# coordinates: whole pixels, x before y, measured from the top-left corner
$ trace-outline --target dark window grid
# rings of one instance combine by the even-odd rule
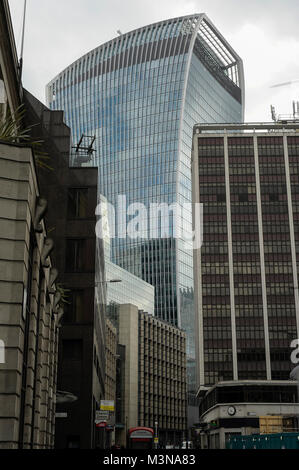
[[[88,188],[68,188],[68,218],[88,218]]]

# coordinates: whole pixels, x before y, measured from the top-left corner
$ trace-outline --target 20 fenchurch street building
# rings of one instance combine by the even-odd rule
[[[72,128],[74,144],[79,142],[82,134],[96,135],[96,151],[90,164],[99,166],[99,191],[115,206],[119,195],[126,195],[126,204],[141,203],[147,207],[150,203],[191,203],[191,154],[193,126],[197,123],[242,122],[244,113],[244,85],[242,61],[204,13],[164,21],[146,26],[120,36],[94,49],[69,66],[47,85],[47,98],[50,109],[64,109],[66,123]],[[144,238],[114,238],[111,243],[111,257],[112,261],[155,286],[155,315],[186,330],[189,377],[189,390],[195,386],[194,367],[195,350],[194,331],[193,273],[193,251],[181,240],[172,236],[152,239],[145,234]],[[184,211],[183,219],[184,230],[192,231],[192,212],[191,208]],[[173,234],[172,218],[169,222],[169,234]]]

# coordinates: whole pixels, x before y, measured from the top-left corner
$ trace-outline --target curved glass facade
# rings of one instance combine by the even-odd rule
[[[200,122],[239,122],[243,120],[243,98],[244,94],[242,62],[205,15],[201,14],[164,21],[144,27],[116,38],[85,55],[52,80],[47,87],[48,102],[51,109],[64,109],[66,122],[72,129],[74,142],[79,142],[82,134],[96,135],[96,154],[91,164],[99,165],[100,173],[99,189],[114,206],[119,195],[126,195],[127,207],[132,203],[142,203],[148,207],[150,203],[191,203],[191,154],[193,126]],[[195,357],[194,340],[193,271],[192,251],[174,237],[149,239],[146,232],[137,239],[113,238],[111,248],[113,262],[155,286],[155,315],[187,330],[187,353],[191,365]],[[182,226],[191,233],[192,221],[191,207],[184,212]],[[189,381],[190,385],[195,381],[191,366]],[[170,219],[169,234],[173,234],[172,220]]]

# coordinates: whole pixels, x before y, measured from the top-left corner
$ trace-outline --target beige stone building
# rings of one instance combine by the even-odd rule
[[[59,307],[60,295],[55,288],[56,270],[52,268],[49,256],[53,248],[53,242],[47,236],[43,218],[47,203],[40,197],[38,184],[36,176],[35,159],[31,148],[0,142],[0,338],[4,347],[4,359],[0,365],[0,448],[52,448],[54,444],[57,356],[57,340],[60,320],[64,311]]]
[[[117,344],[117,331],[115,327],[111,321],[106,317],[106,352],[105,350],[106,358],[105,381],[105,400],[110,400],[115,402],[116,394],[116,366]]]
[[[0,449],[35,448],[53,448],[54,441],[58,331],[63,311],[60,305],[61,294],[56,291],[55,281],[58,273],[51,265],[50,254],[53,248],[53,241],[48,238],[43,218],[48,204],[40,195],[34,154],[30,147],[7,142],[15,139],[3,130],[0,136]],[[20,72],[9,9],[8,0],[3,0],[0,4],[0,123],[7,120],[19,108],[23,98]]]
[[[157,430],[160,445],[164,446],[167,442],[180,443],[184,438],[187,426],[186,418],[187,406],[186,357],[186,334],[181,330],[148,314],[138,310],[137,306],[129,305],[120,305],[118,318],[119,338],[119,343],[125,346],[125,363],[123,395],[123,413],[125,421],[124,429],[119,429],[116,439],[118,444],[125,445],[127,430],[137,426],[150,427]],[[121,389],[116,392],[121,394]]]
[[[114,402],[114,411],[110,411],[107,422],[108,426],[105,431],[105,447],[108,448],[115,444],[115,418],[116,396],[117,387],[116,386],[117,362],[117,330],[110,319],[106,317],[105,353],[105,400]]]

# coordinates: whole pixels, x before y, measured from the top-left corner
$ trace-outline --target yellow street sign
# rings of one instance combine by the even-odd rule
[[[114,411],[114,401],[102,400],[100,403],[100,410],[105,411]]]

